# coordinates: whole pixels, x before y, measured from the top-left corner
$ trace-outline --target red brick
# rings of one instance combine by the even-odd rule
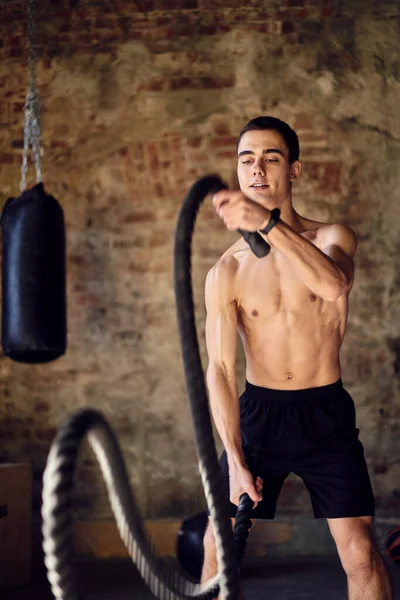
[[[169,25],[171,21],[171,19],[170,15],[163,15],[152,18],[151,22],[157,25],[158,26],[162,26]],[[136,25],[140,23],[140,22],[136,21]],[[146,20],[145,25],[149,24]]]
[[[13,105],[13,111],[19,113],[23,112],[25,103],[23,102],[14,102]]]
[[[230,151],[223,151],[218,152],[218,156],[222,158],[233,159],[237,160],[237,155],[236,150],[232,150]]]
[[[18,426],[23,424],[23,420],[21,417],[17,417],[13,416],[15,417],[6,417],[2,422],[2,426],[9,427],[13,427]]]
[[[309,16],[309,10],[306,8],[302,8],[304,9],[298,9],[300,10],[296,11],[296,16],[298,20],[305,19],[307,19]]]
[[[235,137],[226,137],[222,138],[216,138],[210,141],[211,146],[216,147],[232,147],[232,146],[236,148],[237,138]]]
[[[41,58],[39,62],[40,66],[45,70],[50,70],[52,67],[52,60],[49,58]]]
[[[333,192],[340,192],[341,172],[341,167],[340,163],[334,162],[330,162],[325,164],[323,170],[323,174],[321,184],[321,188],[324,192],[328,193]]]
[[[146,40],[155,40],[159,41],[168,40],[177,37],[175,28],[171,25],[168,26],[160,27],[134,32],[136,33],[134,34],[139,36]]]
[[[18,46],[22,44],[25,44],[25,39],[20,36],[15,36],[7,39],[7,44],[11,46]]]
[[[217,134],[221,136],[229,136],[230,134],[230,129],[227,123],[221,122],[222,121],[218,121],[213,124],[213,131]]]
[[[228,87],[233,87],[234,83],[234,77],[222,78],[223,77],[201,76],[197,77],[187,76],[186,77],[174,78],[154,78],[142,85],[140,89],[148,91],[155,91],[159,92],[164,91],[173,91],[187,88],[188,89],[220,89]]]
[[[40,400],[40,401],[35,402],[34,409],[35,411],[40,412],[48,412],[50,408],[49,404],[45,402]]]
[[[102,33],[101,38],[101,43],[104,44],[112,44],[120,40],[121,38],[121,34],[110,32],[106,33]],[[109,49],[106,50],[109,51]]]
[[[199,6],[197,0],[145,0],[145,2],[138,2],[139,10],[146,11],[146,12],[159,10],[165,11],[186,10],[191,9],[195,9]]]
[[[187,157],[190,162],[198,163],[201,162],[205,163],[208,162],[208,156],[205,152],[201,151],[192,151],[188,153]]]
[[[219,23],[218,26],[219,31],[226,33],[232,31],[232,27],[229,25],[225,23]]]
[[[78,48],[85,48],[93,46],[94,38],[94,36],[86,33],[82,34],[81,34],[75,38],[75,43],[77,44]]]
[[[164,188],[162,184],[163,183],[158,182],[155,185],[155,190],[157,194],[157,195],[162,197],[166,194],[164,192]]]
[[[326,6],[322,8],[321,13],[321,19],[324,19],[332,17],[334,15],[335,9],[333,6]]]
[[[163,236],[158,234],[153,234],[155,235],[152,235],[147,243],[148,248],[152,249],[155,248],[165,247],[165,240]]]
[[[52,140],[50,144],[50,148],[54,149],[57,148],[69,148],[69,144],[67,142],[59,140]]]
[[[3,153],[1,154],[0,155],[0,165],[3,164],[12,164],[15,160],[15,156],[12,154],[7,154]]]
[[[260,33],[268,34],[270,32],[270,28],[268,23],[256,23],[252,25],[252,29],[257,32]]]
[[[79,8],[73,13],[76,17],[77,22],[81,22],[84,20],[88,23],[92,24],[91,23],[90,19],[92,15],[92,13],[89,9],[85,9]]]
[[[285,34],[289,34],[294,32],[295,30],[295,26],[293,22],[291,21],[285,20],[287,21],[283,21],[282,26],[282,33]]]
[[[176,154],[180,156],[181,154],[181,137],[175,137],[171,138],[170,142],[175,153]]]
[[[149,159],[149,164],[151,171],[157,171],[159,167],[159,163],[158,158],[156,146],[154,143],[148,143],[146,146]]]
[[[147,265],[144,261],[143,263],[129,263],[127,267],[127,269],[130,273],[139,274],[143,274],[148,273],[149,270]]]
[[[217,32],[217,25],[204,25],[199,27],[195,32],[201,35],[209,35],[214,36]]]
[[[54,22],[58,20],[62,22],[67,21],[71,18],[71,11],[66,9],[60,8],[56,10],[54,10],[54,6],[51,11],[51,18]]]
[[[193,138],[189,138],[186,142],[189,147],[196,148],[200,147],[202,143],[202,138],[203,137],[197,136]]]
[[[58,29],[60,33],[66,33],[71,31],[71,24],[68,19],[59,24]]]
[[[111,30],[116,27],[117,27],[117,24],[115,20],[110,18],[106,18],[102,17],[103,18],[97,18],[95,21],[94,25],[96,28],[103,29],[107,29]]]
[[[48,441],[52,441],[57,433],[57,429],[52,427],[48,428],[40,428],[36,429],[35,434],[36,439],[41,440]]]
[[[97,306],[99,303],[99,298],[96,296],[92,294],[85,294],[80,296],[76,297],[76,304],[82,306]]]

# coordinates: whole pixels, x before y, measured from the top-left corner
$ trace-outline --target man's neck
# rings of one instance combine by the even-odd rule
[[[296,231],[300,233],[303,229],[303,225],[300,217],[294,209],[292,205],[292,198],[290,194],[284,201],[280,207],[281,212],[280,216],[281,220],[291,227]],[[275,206],[271,206],[270,209],[275,208]]]

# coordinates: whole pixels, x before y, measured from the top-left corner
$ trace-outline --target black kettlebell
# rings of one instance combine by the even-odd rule
[[[177,538],[177,557],[180,564],[185,571],[195,579],[200,580],[204,557],[204,551],[203,540],[208,521],[208,517],[207,510],[190,516],[183,520]]]

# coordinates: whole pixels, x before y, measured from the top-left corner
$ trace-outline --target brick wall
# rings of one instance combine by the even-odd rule
[[[299,132],[303,173],[294,190],[295,208],[310,218],[348,223],[357,231],[360,241],[347,338],[342,353],[343,377],[357,404],[359,423],[381,516],[398,516],[400,503],[392,491],[400,487],[399,246],[398,236],[400,119],[397,105],[400,87],[399,2],[308,0],[252,0],[245,5],[237,0],[47,1],[38,1],[38,85],[42,106],[44,183],[63,205],[67,225],[69,345],[67,355],[50,365],[24,366],[0,357],[0,460],[31,460],[33,464],[35,508],[39,508],[42,471],[51,440],[63,419],[77,407],[91,405],[105,412],[121,443],[139,503],[146,517],[179,517],[204,506],[194,447],[176,327],[172,277],[172,248],[176,216],[186,191],[198,176],[215,171],[235,185],[235,141],[242,124],[258,114],[272,114],[288,121]],[[0,204],[19,190],[24,100],[28,75],[24,23],[25,1],[0,2],[2,29],[0,47]],[[236,236],[224,229],[208,203],[200,211],[194,246],[194,286],[202,354],[205,362],[203,289],[206,272]],[[79,473],[75,505],[77,517],[107,518],[111,515],[94,456],[85,448]],[[288,479],[278,508],[297,514],[311,515],[307,492],[295,477]],[[243,354],[239,350],[238,373],[243,383]]]

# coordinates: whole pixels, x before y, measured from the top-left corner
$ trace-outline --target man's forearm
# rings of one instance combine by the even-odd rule
[[[231,464],[244,465],[245,462],[242,448],[240,426],[240,410],[236,376],[229,377],[224,373],[222,369],[210,367],[207,370],[207,383],[209,392],[210,404],[213,417],[215,424],[227,454],[228,460]]]
[[[347,290],[348,283],[344,274],[336,264],[326,255],[313,244],[298,233],[291,227],[283,221],[279,221],[275,227],[264,237],[272,247],[279,251],[284,256],[289,260],[294,270],[306,286],[317,295],[327,300],[335,300]]]

